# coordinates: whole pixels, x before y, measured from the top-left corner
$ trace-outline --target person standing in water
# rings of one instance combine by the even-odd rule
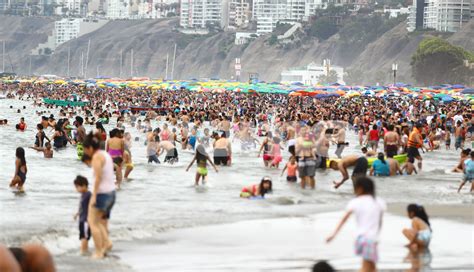
[[[464,167],[463,166],[464,176],[463,180],[460,185],[457,192],[460,193],[461,190],[465,184],[465,183],[469,182],[471,183],[471,187],[470,192],[474,192],[474,182],[473,184],[474,176],[474,152],[473,150],[470,154],[470,159],[466,159],[463,163]]]
[[[202,182],[203,186],[206,182],[206,180],[208,173],[207,164],[208,160],[209,162],[213,167],[217,174],[218,170],[215,165],[210,158],[202,144],[199,144],[196,149],[196,152],[194,157],[187,168],[186,170],[187,172],[196,160],[197,165],[197,169],[195,181],[195,186],[199,186],[199,180],[202,179]]]
[[[302,129],[301,134],[297,139],[295,149],[297,157],[299,158],[298,163],[298,172],[301,179],[301,186],[304,190],[307,184],[313,189],[315,189],[315,182],[316,162],[314,157],[314,153],[315,143],[313,138],[312,140],[309,132],[309,128],[306,127]]]
[[[10,187],[15,188],[20,192],[24,192],[24,187],[23,187],[26,181],[27,166],[25,156],[25,151],[22,147],[18,147],[16,150],[15,171],[15,173],[13,178],[10,184]]]
[[[108,225],[108,220],[116,199],[115,192],[115,185],[114,164],[111,156],[106,151],[100,150],[101,140],[98,136],[91,133],[86,136],[84,143],[84,155],[83,160],[90,158],[90,166],[91,164],[94,180],[92,194],[89,205],[89,212],[87,221],[90,225],[92,235],[96,249],[93,257],[100,259],[104,258],[107,251],[112,248],[112,244],[109,238]]]
[[[404,229],[402,232],[407,239],[409,240],[409,244],[406,245],[407,247],[416,251],[422,251],[428,248],[431,241],[432,231],[428,216],[423,206],[415,204],[411,204],[407,206],[408,217],[412,220],[412,229]]]
[[[76,139],[75,138],[76,144],[76,149],[77,155],[79,160],[82,160],[82,157],[84,153],[83,147],[83,143],[86,135],[86,131],[83,125],[84,120],[83,119],[82,117],[78,116],[77,116],[75,120],[75,124],[77,128]]]
[[[125,146],[124,153],[124,159],[125,171],[124,178],[127,179],[134,168],[134,165],[132,160],[132,156],[131,149],[132,143],[131,139],[132,137],[130,133],[128,132],[127,131],[124,135],[124,148]]]
[[[37,133],[35,137],[35,142],[34,146],[40,148],[42,148],[44,145],[44,141],[45,139],[49,141],[48,142],[50,141],[48,137],[45,135],[44,128],[42,124],[38,124],[37,127],[38,132]]]
[[[361,177],[356,180],[355,187],[355,192],[357,197],[349,202],[346,208],[346,212],[333,234],[327,238],[327,243],[330,243],[336,236],[352,214],[355,214],[357,221],[357,236],[355,250],[357,255],[362,257],[362,266],[360,271],[369,272],[375,272],[378,259],[378,238],[382,225],[383,214],[386,209],[386,203],[381,199],[376,197],[375,192],[375,186],[373,181],[369,178],[365,177]]]
[[[420,154],[418,149],[423,147],[423,141],[422,137],[421,132],[423,126],[419,121],[413,129],[409,136],[407,146],[407,155],[408,159],[414,162],[414,159],[418,160],[418,169],[421,170],[422,166],[422,158]]]
[[[124,141],[122,137],[122,131],[116,128],[110,131],[110,137],[106,144],[106,150],[112,158],[114,163],[117,166],[116,171],[116,183],[118,188],[120,188],[122,180],[122,168],[123,158],[125,147]]]

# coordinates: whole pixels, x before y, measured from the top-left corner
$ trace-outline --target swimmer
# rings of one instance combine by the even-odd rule
[[[296,158],[293,156],[291,156],[289,161],[285,166],[282,171],[281,175],[282,177],[285,172],[286,169],[287,171],[287,176],[286,180],[289,182],[297,182],[297,176],[298,166],[296,162]]]
[[[173,164],[179,161],[178,152],[175,146],[172,142],[168,141],[160,141],[158,144],[158,158],[162,153],[166,152],[166,155],[164,161],[166,163]]]
[[[18,147],[16,150],[15,172],[14,176],[10,184],[10,188],[11,187],[17,188],[19,192],[24,192],[24,188],[23,187],[26,181],[27,167],[25,156],[25,151],[22,147]]]
[[[199,186],[199,180],[202,179],[202,182],[203,186],[206,182],[206,179],[208,174],[207,163],[208,161],[213,167],[217,174],[218,170],[214,163],[212,162],[203,145],[199,144],[196,149],[196,152],[194,157],[185,171],[189,171],[190,167],[194,164],[195,160],[197,164],[197,170],[195,180],[195,186]]]
[[[464,162],[464,176],[463,180],[460,185],[457,192],[460,193],[460,192],[463,187],[467,182],[471,183],[471,187],[470,191],[471,193],[474,192],[474,182],[473,184],[474,176],[474,152],[473,150],[470,154],[470,159],[466,159]]]
[[[242,198],[247,198],[256,197],[260,196],[260,197],[264,198],[265,194],[273,192],[272,191],[272,181],[270,177],[263,177],[259,185],[255,184],[251,186],[245,187],[242,190],[240,196]]]
[[[389,165],[385,159],[384,153],[380,152],[378,155],[377,160],[374,161],[370,170],[370,175],[373,176],[389,176],[390,174],[390,169]]]
[[[42,148],[44,145],[44,141],[45,139],[49,141],[48,142],[50,141],[48,137],[46,135],[43,129],[44,129],[43,125],[41,124],[37,124],[37,129],[38,131],[35,137],[35,142],[34,146],[37,147]]]
[[[413,173],[418,174],[418,173],[414,164],[414,158],[408,158],[407,162],[405,164],[402,168],[401,170],[408,175],[412,175]]]
[[[48,143],[45,143],[45,147],[35,147],[37,146],[31,147],[31,148],[37,151],[43,152],[44,156],[44,158],[53,158],[53,154],[54,152],[52,148],[52,146],[50,142],[46,142]]]
[[[342,180],[339,182],[334,181],[334,188],[339,188],[343,183],[349,179],[349,175],[347,169],[348,167],[355,166],[351,178],[354,185],[356,180],[360,177],[366,177],[368,168],[368,163],[367,159],[363,156],[353,155],[348,156],[344,157],[338,162],[331,160],[329,165],[331,169],[340,171],[342,175]]]
[[[412,221],[412,229],[404,229],[402,232],[409,242],[406,246],[411,249],[416,251],[420,251],[424,250],[428,248],[431,241],[432,231],[428,216],[423,206],[415,204],[410,204],[407,208],[408,216]]]
[[[125,146],[124,153],[124,159],[125,169],[124,178],[127,179],[134,168],[134,165],[132,160],[132,156],[131,149],[132,143],[131,139],[132,137],[130,133],[128,132],[127,131],[124,135],[124,142]]]
[[[16,125],[16,129],[20,131],[25,131],[27,127],[27,125],[26,125],[24,117],[22,117],[21,119],[20,117],[20,122]]]

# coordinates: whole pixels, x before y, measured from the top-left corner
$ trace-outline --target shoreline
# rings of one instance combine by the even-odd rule
[[[198,236],[200,232],[210,233],[211,245],[225,246],[227,242],[219,240],[219,235],[223,239],[229,239],[227,233],[235,233],[235,241],[244,240],[240,232],[249,233],[250,238],[253,228],[259,229],[263,225],[284,225],[282,234],[294,228],[305,228],[304,226],[316,220],[325,225],[320,231],[328,233],[333,229],[342,214],[340,206],[318,211],[308,216],[255,218],[247,220],[165,230],[157,237],[127,241],[117,241],[110,257],[100,261],[93,260],[88,257],[84,257],[75,252],[70,252],[55,256],[57,267],[62,271],[75,271],[74,267],[87,268],[87,271],[96,272],[113,269],[113,271],[150,271],[154,270],[165,271],[181,271],[183,270],[164,265],[163,268],[160,263],[154,264],[154,255],[167,254],[167,247],[175,247],[174,243],[185,244],[192,243],[184,251],[189,253],[193,249],[201,246],[194,241],[196,238],[192,233]],[[455,204],[429,205],[425,207],[430,215],[430,220],[450,225],[461,225],[472,224],[474,217],[473,205]],[[405,213],[406,203],[390,203],[385,217],[390,218],[384,224],[385,228],[389,225],[401,226],[402,221],[408,228],[409,221]],[[357,258],[352,255],[352,238],[345,237],[345,246],[339,246],[350,253],[341,258],[336,254],[330,255],[330,263],[344,269],[354,270]],[[292,258],[291,254],[286,259],[277,261],[283,266],[273,269],[295,271],[309,271],[309,266],[311,262],[322,258],[316,258],[310,261],[309,256]],[[397,264],[391,262],[390,266],[383,264],[382,268],[391,269],[408,269],[407,265],[402,262]],[[460,266],[449,263],[451,267],[443,267],[443,269],[450,269],[463,270],[467,268],[474,269],[474,263],[470,268],[468,263]],[[400,258],[400,252],[404,250],[403,245],[398,242],[399,248],[389,247],[398,254],[388,253],[394,258]],[[316,244],[307,247],[306,252],[320,253]],[[315,240],[318,232],[310,237],[306,237],[300,241],[304,245],[307,240]],[[282,269],[286,263],[298,263]],[[226,229],[241,226],[234,232]],[[221,270],[217,268],[208,267],[203,270]],[[283,248],[285,243],[273,246]],[[228,242],[229,247],[232,247],[233,242]],[[219,250],[215,248],[215,254],[219,254]],[[346,225],[345,230],[353,228]],[[176,256],[180,256],[180,252],[175,252]],[[90,245],[92,251],[93,244],[91,240]],[[246,247],[239,244],[237,248]],[[286,228],[289,223],[292,228]],[[382,252],[384,256],[388,252]],[[191,256],[191,261],[195,257]]]
[[[276,271],[310,271],[311,265],[318,260],[326,260],[338,270],[357,270],[361,260],[353,254],[353,245],[355,237],[355,222],[350,222],[341,232],[333,243],[326,245],[325,240],[342,216],[342,212],[328,212],[309,216],[305,218],[286,218],[243,221],[235,223],[175,230],[164,233],[154,241],[148,240],[118,243],[120,247],[125,249],[118,253],[122,262],[132,267],[137,271],[259,271],[267,270]],[[472,256],[473,250],[465,236],[472,234],[471,225],[435,218],[432,224],[436,226],[436,234],[430,249],[431,253],[424,256],[425,268],[442,269],[470,270],[474,269],[474,264],[470,258],[459,258],[459,256]],[[404,246],[406,242],[400,231],[405,227],[409,227],[410,220],[390,213],[384,217],[384,227],[380,238],[379,253],[381,257],[377,268],[384,270],[410,269],[412,264],[406,261],[408,251]],[[457,229],[456,233],[447,235],[453,227]],[[456,244],[448,242],[455,239],[460,240]],[[291,234],[291,239],[286,235],[285,234]]]

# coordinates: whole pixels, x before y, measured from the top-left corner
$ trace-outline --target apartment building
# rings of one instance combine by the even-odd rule
[[[117,19],[129,19],[130,17],[130,1],[128,0],[107,0],[106,3],[106,18],[114,20]]]
[[[54,34],[55,40],[55,47],[72,39],[74,39],[78,37],[80,29],[80,24],[82,20],[77,18],[71,19],[70,19],[65,18],[55,22]]]
[[[182,0],[180,6],[181,15],[180,20],[180,26],[184,28],[206,28],[206,26],[211,24],[219,26],[224,27],[227,17],[223,12],[223,3],[228,4],[227,0]]]
[[[416,0],[415,4],[409,7],[410,11],[408,19],[407,28],[410,31],[425,29],[431,29],[442,32],[456,32],[471,19],[473,12],[473,5],[470,0]]]

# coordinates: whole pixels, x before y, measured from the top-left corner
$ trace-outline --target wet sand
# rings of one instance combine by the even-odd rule
[[[474,195],[473,197],[473,203],[469,204],[430,204],[424,206],[430,218],[441,218],[469,224],[474,224]],[[407,204],[388,204],[388,211],[391,213],[402,216],[406,216],[406,210]]]
[[[229,224],[175,230],[164,233],[156,241],[124,242],[119,245],[123,250],[118,254],[123,262],[130,265],[137,271],[307,271],[316,260],[328,260],[336,269],[355,270],[359,267],[360,259],[353,254],[355,222],[353,217],[332,244],[325,244],[325,238],[334,230],[342,212],[319,214],[303,218],[288,218],[246,221]],[[435,217],[432,222],[436,226],[432,243],[430,247],[430,254],[424,255],[421,259],[425,264],[424,268],[451,270],[474,270],[474,251],[473,247],[474,231],[471,224],[461,223]],[[384,225],[380,241],[380,256],[379,269],[402,270],[410,269],[413,265],[405,259],[409,252],[404,246],[407,242],[401,233],[402,229],[409,226],[410,222],[407,218],[395,215],[387,214],[384,219]]]

